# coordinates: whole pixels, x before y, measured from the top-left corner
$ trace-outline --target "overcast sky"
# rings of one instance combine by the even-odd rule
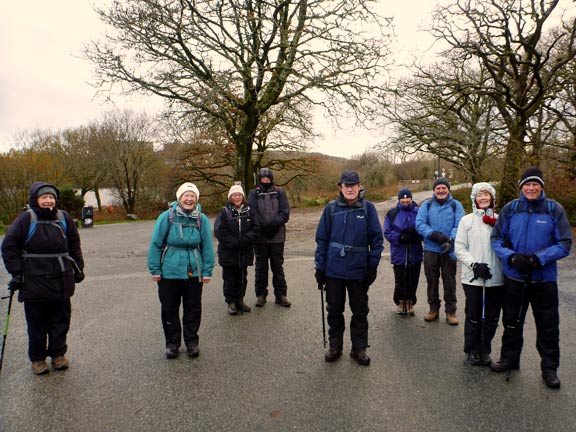
[[[53,130],[84,125],[100,118],[101,113],[113,109],[111,105],[95,97],[95,89],[88,84],[91,79],[91,68],[89,63],[79,57],[82,47],[90,40],[98,39],[103,28],[95,14],[89,0],[1,0],[0,8],[0,150],[5,151],[18,133],[38,129],[49,129]],[[395,47],[400,52],[417,52],[428,46],[431,41],[418,29],[429,20],[435,0],[412,0],[403,2],[381,1],[381,7],[386,15],[393,16],[396,22],[399,39]],[[326,138],[315,143],[314,150],[330,155],[346,157],[360,154],[367,148],[380,141],[381,137],[353,128],[334,132],[330,126],[322,124],[320,115],[316,127]],[[114,103],[120,108],[128,107],[149,110],[158,109],[162,104],[156,100],[134,101],[117,98]]]

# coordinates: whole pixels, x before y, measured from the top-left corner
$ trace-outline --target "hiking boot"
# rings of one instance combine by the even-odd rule
[[[31,363],[31,367],[34,374],[39,375],[43,375],[49,373],[49,369],[48,365],[45,360],[41,360],[39,361],[34,361]]]
[[[493,363],[489,354],[482,354],[481,353],[480,358],[481,365],[485,366],[489,366]]]
[[[503,358],[502,358],[494,364],[493,362],[490,366],[491,370],[498,373],[503,372],[510,370],[515,370],[519,369],[519,368],[518,364],[513,364],[510,360]]]
[[[238,310],[237,309],[236,304],[233,302],[229,303],[228,302],[228,306],[227,311],[229,315],[237,315]]]
[[[243,302],[243,300],[241,300],[236,302],[236,309],[241,312],[249,312],[251,311],[251,307],[250,307]]]
[[[547,387],[554,389],[559,389],[561,385],[561,383],[557,375],[556,371],[552,370],[545,370],[543,371],[542,372],[542,377]]]
[[[439,311],[437,310],[432,310],[432,309],[425,315],[424,319],[425,321],[430,322],[437,320],[438,320],[439,316]]]
[[[481,365],[481,358],[479,354],[470,352],[471,353],[467,353],[466,362],[474,366],[478,366]]]
[[[407,312],[407,304],[405,307],[405,303],[404,300],[400,300],[400,301],[397,307],[396,313],[402,315],[406,314]]]
[[[167,360],[168,359],[174,359],[178,357],[179,353],[179,348],[177,345],[173,344],[168,344],[166,348],[166,352],[165,352]]]
[[[52,365],[55,370],[60,371],[65,370],[69,368],[69,362],[67,358],[63,355],[62,356],[58,356],[52,359]]]
[[[368,366],[370,363],[370,359],[366,353],[366,349],[362,349],[356,350],[357,349],[352,349],[350,353],[350,357],[355,360],[358,364],[365,366]]]
[[[408,305],[407,310],[409,315],[413,316],[415,315],[415,311],[413,307],[414,305],[412,301],[410,300],[408,300]]]
[[[285,307],[287,307],[287,308],[291,306],[291,304],[288,300],[286,296],[277,296],[275,300],[275,304]]]
[[[455,314],[456,313],[446,313],[446,320],[449,325],[455,326],[459,324],[459,322]]]
[[[257,299],[255,306],[258,307],[263,307],[266,303],[267,301],[266,296],[258,296]]]
[[[342,350],[337,348],[331,348],[326,352],[325,357],[325,361],[328,362],[334,362],[340,358],[342,354]]]
[[[199,355],[199,351],[198,344],[196,343],[189,343],[187,347],[187,353],[190,358],[197,358]]]

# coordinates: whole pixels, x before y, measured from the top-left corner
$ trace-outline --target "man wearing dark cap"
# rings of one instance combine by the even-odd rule
[[[544,180],[541,170],[535,167],[530,167],[522,175],[519,183],[520,197],[508,203],[502,208],[492,234],[491,241],[495,252],[502,261],[504,274],[503,305],[503,332],[500,360],[490,366],[494,372],[501,372],[519,369],[521,352],[523,345],[523,326],[528,306],[531,306],[536,327],[536,346],[540,356],[542,377],[547,386],[555,389],[560,388],[560,381],[557,375],[560,354],[559,343],[559,328],[557,266],[556,261],[569,255],[572,242],[572,236],[567,216],[561,204],[546,197],[544,191]]]
[[[286,237],[286,230],[285,226],[289,219],[290,213],[290,205],[285,191],[275,186],[273,172],[268,168],[261,168],[258,174],[258,186],[249,192],[248,203],[255,211],[261,228],[260,234],[255,243],[255,293],[257,297],[256,307],[262,307],[266,304],[268,292],[269,266],[272,272],[272,282],[276,304],[285,307],[290,307],[291,303],[287,298],[287,285],[283,268],[284,256],[284,248]]]
[[[427,291],[429,311],[423,319],[429,323],[438,319],[441,302],[439,295],[439,283],[441,275],[443,284],[446,320],[451,325],[458,325],[458,320],[456,316],[457,305],[456,290],[456,259],[453,246],[460,220],[464,215],[464,209],[460,202],[452,198],[450,191],[450,184],[446,178],[437,178],[433,185],[433,194],[432,198],[423,202],[419,209],[416,221],[416,229],[424,240],[424,267],[427,284]]]
[[[334,362],[340,358],[343,350],[343,339],[345,327],[344,314],[347,291],[352,315],[350,325],[351,346],[350,357],[362,366],[370,365],[370,359],[366,353],[368,345],[368,287],[375,281],[383,247],[383,236],[375,205],[364,198],[366,190],[361,186],[358,173],[351,171],[344,171],[338,184],[340,189],[339,197],[325,206],[316,232],[315,275],[319,289],[326,289],[330,349],[325,355],[325,362]]]

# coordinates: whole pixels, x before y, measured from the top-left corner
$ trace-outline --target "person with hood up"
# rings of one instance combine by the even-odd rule
[[[198,202],[200,194],[196,184],[186,182],[179,187],[176,193],[177,200],[170,204],[170,208],[159,215],[154,226],[148,254],[148,267],[153,281],[157,282],[159,299],[161,304],[161,317],[165,338],[167,359],[178,358],[182,337],[182,333],[188,356],[193,359],[199,356],[199,339],[198,332],[201,322],[203,285],[210,282],[214,265],[214,253],[210,220],[201,211],[201,206]],[[180,316],[180,304],[182,304],[183,318],[181,323]]]
[[[3,259],[6,269],[13,276],[8,286],[12,290],[19,290],[18,301],[23,302],[28,331],[28,353],[33,373],[39,375],[48,374],[49,368],[45,358],[51,357],[53,369],[59,371],[68,369],[69,362],[65,355],[67,351],[67,337],[71,320],[71,299],[75,290],[75,285],[84,279],[84,264],[79,233],[71,216],[65,211],[57,208],[56,204],[59,197],[59,191],[53,184],[42,182],[34,182],[30,188],[28,209],[19,215],[9,227],[1,246]]]
[[[521,352],[523,345],[523,328],[528,306],[531,305],[536,327],[536,346],[541,359],[541,371],[543,380],[548,387],[555,389],[560,388],[560,381],[557,375],[560,357],[559,338],[559,307],[557,276],[557,261],[569,255],[572,242],[572,233],[566,213],[562,205],[555,201],[545,197],[543,172],[536,167],[529,167],[522,175],[519,183],[520,197],[506,204],[502,209],[491,238],[493,248],[503,264],[504,280],[502,304],[504,330],[499,361],[492,364],[491,369],[496,372],[501,372],[519,369]]]
[[[319,289],[326,289],[327,317],[329,328],[329,350],[325,355],[325,362],[334,362],[340,358],[343,350],[343,339],[345,327],[344,314],[347,292],[352,315],[350,323],[350,334],[352,346],[349,356],[360,365],[369,366],[370,360],[366,352],[368,345],[368,289],[375,282],[383,248],[383,235],[376,209],[373,203],[365,199],[365,189],[361,186],[358,173],[351,171],[344,171],[338,184],[340,189],[339,197],[325,206],[316,231],[315,274]]]
[[[468,363],[475,366],[482,365],[489,366],[491,362],[491,344],[498,326],[501,306],[501,297],[503,281],[502,264],[491,246],[490,239],[493,228],[498,216],[494,211],[495,205],[496,191],[489,183],[481,182],[472,185],[471,198],[473,211],[461,219],[458,229],[455,242],[455,253],[461,265],[461,280],[465,295],[464,351]]]
[[[266,304],[268,292],[269,267],[272,272],[272,282],[275,298],[275,304],[289,308],[291,304],[287,297],[287,285],[283,267],[284,257],[284,249],[286,238],[286,227],[290,214],[290,205],[285,191],[275,186],[273,172],[268,168],[261,168],[258,174],[258,186],[249,192],[248,199],[248,204],[256,213],[261,232],[255,243],[255,293],[257,298],[256,307],[262,307]]]
[[[457,305],[456,286],[456,274],[457,268],[456,257],[453,250],[454,241],[460,220],[464,215],[464,209],[460,202],[452,198],[450,191],[450,184],[447,179],[442,177],[435,180],[433,187],[433,193],[432,198],[425,201],[420,206],[416,220],[416,229],[424,240],[424,267],[427,284],[427,291],[429,311],[423,319],[429,323],[438,319],[441,302],[439,295],[439,281],[442,276],[446,317],[447,324],[458,325],[458,320],[456,316]]]
[[[390,244],[391,261],[394,270],[395,286],[393,300],[397,308],[397,313],[415,315],[414,306],[417,300],[416,294],[423,257],[422,238],[415,229],[415,222],[419,207],[412,199],[412,194],[409,188],[402,188],[398,194],[398,202],[396,206],[388,211],[384,219],[384,236]]]
[[[228,202],[221,210],[215,221],[214,230],[215,235],[219,242],[218,247],[218,255],[219,263],[222,268],[223,288],[224,297],[228,307],[228,314],[237,316],[237,313],[250,312],[251,308],[243,302],[247,285],[247,267],[253,264],[254,255],[253,248],[254,242],[259,234],[259,225],[253,209],[245,203],[245,196],[241,184],[233,184],[228,193]]]

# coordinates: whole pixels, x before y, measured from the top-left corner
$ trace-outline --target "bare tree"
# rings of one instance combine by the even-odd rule
[[[96,9],[101,19],[116,31],[105,36],[105,42],[96,41],[86,48],[85,55],[93,62],[96,72],[95,86],[107,89],[119,83],[125,91],[140,91],[157,95],[165,99],[171,112],[184,117],[191,117],[207,131],[216,124],[226,132],[227,140],[234,145],[234,177],[249,187],[253,184],[252,151],[256,138],[267,133],[261,121],[274,107],[285,106],[303,99],[314,105],[321,105],[334,117],[347,107],[361,123],[372,119],[374,104],[381,98],[387,57],[387,40],[380,19],[371,11],[369,0],[300,0],[296,1],[230,0],[199,1],[193,0],[141,0],[133,3],[117,0],[109,7]]]

